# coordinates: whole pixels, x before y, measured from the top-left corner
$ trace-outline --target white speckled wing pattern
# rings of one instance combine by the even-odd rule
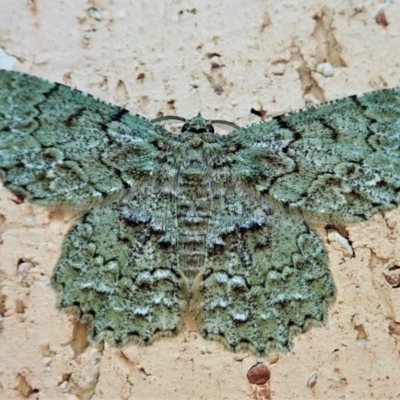
[[[177,255],[172,246],[165,246],[159,243],[161,234],[153,231],[149,225],[143,222],[132,222],[126,216],[126,206],[120,202],[101,208],[97,208],[85,214],[80,221],[69,233],[63,245],[63,252],[51,282],[60,293],[59,306],[75,314],[81,319],[90,323],[90,336],[97,340],[105,338],[115,346],[121,346],[129,341],[133,341],[139,344],[148,344],[161,336],[177,335],[183,324],[183,314],[187,301],[185,283],[179,271]]]
[[[244,162],[248,168],[244,174],[238,173],[252,183],[270,200],[285,206],[290,211],[298,211],[307,216],[318,220],[346,222],[365,220],[378,212],[393,209],[399,205],[400,171],[400,88],[393,88],[336,100],[302,110],[275,117],[268,121],[246,127],[233,133],[227,139],[231,146],[239,148],[241,160],[236,169],[240,171]]]
[[[223,235],[224,245],[218,246],[210,250],[202,280],[196,288],[199,326],[204,337],[221,341],[227,348],[236,351],[249,349],[257,354],[267,354],[273,350],[283,351],[291,348],[294,335],[304,332],[326,320],[328,306],[335,298],[335,287],[330,273],[327,267],[328,261],[324,247],[319,237],[300,217],[264,207],[265,221],[250,228],[237,227],[233,233]]]
[[[68,205],[84,210],[84,214],[67,236],[51,283],[59,293],[59,307],[89,322],[90,336],[96,340],[104,338],[117,347],[130,341],[150,345],[157,337],[175,335],[182,329],[187,311],[194,312],[200,333],[207,339],[219,340],[232,351],[247,349],[263,356],[272,350],[284,351],[291,348],[293,337],[326,320],[328,307],[336,295],[323,243],[307,221],[348,222],[367,219],[374,214],[397,207],[400,200],[400,89],[389,89],[338,100],[273,118],[268,121],[237,129],[225,137],[214,135],[211,123],[199,116],[187,121],[179,134],[172,134],[156,123],[67,87],[15,72],[0,71],[0,178],[10,190],[42,205]]]
[[[44,204],[68,204],[85,207],[120,197],[132,188],[140,184],[141,179],[149,175],[154,168],[154,159],[157,149],[153,143],[167,133],[163,128],[125,110],[98,100],[89,95],[60,84],[52,83],[30,76],[9,71],[0,71],[0,178],[7,187],[37,203]]]

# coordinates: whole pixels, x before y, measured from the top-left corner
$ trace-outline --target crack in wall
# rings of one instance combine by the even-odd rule
[[[312,74],[312,70],[308,67],[303,55],[298,47],[294,46],[292,49],[291,56],[289,62],[297,66],[296,70],[299,76],[301,83],[302,90],[305,95],[310,95],[319,101],[322,102],[326,101],[326,99],[324,91]],[[306,99],[306,103],[312,103],[312,100]]]
[[[315,27],[312,36],[317,43],[315,59],[317,64],[324,62],[328,62],[336,67],[345,67],[347,65],[341,55],[342,47],[337,40],[334,34],[335,29],[333,25],[335,13],[333,9],[325,6],[321,8],[321,10],[314,15]]]

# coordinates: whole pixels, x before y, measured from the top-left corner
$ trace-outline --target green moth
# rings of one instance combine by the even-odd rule
[[[398,207],[400,199],[400,89],[388,89],[342,99],[276,117],[243,128],[227,123],[234,129],[226,136],[215,135],[213,125],[222,121],[208,121],[200,115],[183,121],[182,132],[174,135],[159,124],[160,120],[149,120],[70,88],[17,72],[0,71],[0,180],[12,191],[38,204],[75,207],[84,213],[64,241],[62,254],[52,278],[52,284],[59,294],[58,306],[88,323],[92,340],[106,339],[116,347],[132,341],[146,346],[159,337],[176,335],[183,329],[188,312],[193,314],[200,334],[207,339],[219,340],[231,351],[246,349],[263,356],[273,350],[284,351],[291,349],[293,337],[326,320],[328,307],[335,298],[335,286],[328,268],[328,258],[322,242],[310,222],[345,223],[365,220],[377,213]]]

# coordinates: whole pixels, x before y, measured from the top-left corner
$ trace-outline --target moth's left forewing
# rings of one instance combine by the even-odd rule
[[[344,98],[272,118],[267,121],[251,125],[235,132],[226,138],[231,146],[237,148],[236,154],[235,171],[258,189],[266,199],[283,205],[289,210],[302,213],[309,218],[334,222],[351,222],[368,218],[377,212],[393,209],[399,205],[400,175],[400,88],[394,88]]]

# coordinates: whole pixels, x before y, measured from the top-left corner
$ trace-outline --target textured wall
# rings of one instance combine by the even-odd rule
[[[15,59],[14,69],[73,86],[150,118],[169,113],[189,117],[200,111],[208,118],[224,119],[244,126],[260,118],[249,112],[252,108],[267,116],[283,113],[313,103],[400,84],[398,40],[400,33],[400,3],[388,5],[384,9],[389,25],[378,24],[375,17],[380,2],[288,1],[284,4],[262,0],[206,2],[164,1],[150,7],[146,1],[110,0],[85,1],[15,0],[0,2],[0,68]],[[0,192],[0,313],[2,317],[0,337],[0,398],[78,399],[102,399],[121,398],[132,399],[267,398],[266,389],[249,385],[246,376],[247,370],[259,360],[270,368],[272,398],[333,398],[394,397],[398,396],[399,347],[395,321],[400,322],[400,289],[392,289],[383,275],[400,263],[400,214],[398,210],[375,216],[368,222],[337,230],[320,225],[318,231],[327,243],[332,271],[338,290],[338,299],[331,308],[328,325],[296,338],[293,353],[263,360],[246,353],[234,355],[217,343],[205,341],[189,328],[176,338],[160,340],[147,349],[129,345],[121,351],[85,343],[85,327],[55,310],[55,295],[49,283],[53,268],[59,255],[62,240],[77,214],[67,210],[50,210],[17,201],[4,187]],[[336,68],[331,78],[315,72],[316,65],[327,60]]]

